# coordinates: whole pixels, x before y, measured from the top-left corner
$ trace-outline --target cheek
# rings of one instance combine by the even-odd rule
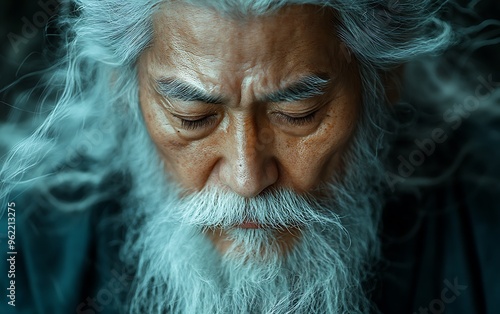
[[[210,173],[210,169],[215,162],[214,155],[210,150],[213,145],[204,141],[188,141],[179,136],[177,131],[171,124],[160,107],[151,100],[141,96],[141,107],[147,128],[151,138],[165,164],[166,172],[173,177],[173,179],[187,189],[197,189],[202,188]]]
[[[293,139],[278,139],[278,146],[279,158],[282,169],[281,170],[285,177],[287,182],[298,192],[305,192],[313,189],[323,182],[331,180],[335,174],[342,174],[343,170],[342,159],[348,148],[352,140],[359,115],[359,106],[357,101],[351,100],[341,104],[336,104],[332,106],[324,120],[321,127],[313,134],[305,138]]]

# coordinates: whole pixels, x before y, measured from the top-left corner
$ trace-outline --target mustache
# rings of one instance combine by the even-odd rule
[[[231,191],[209,188],[181,197],[175,204],[161,210],[168,211],[161,216],[170,221],[200,228],[217,228],[228,229],[247,222],[251,222],[271,229],[304,228],[314,225],[330,226],[335,225],[343,229],[340,215],[334,211],[335,203],[330,199],[321,199],[308,194],[300,195],[289,189],[281,188],[267,191],[253,198],[245,198]]]

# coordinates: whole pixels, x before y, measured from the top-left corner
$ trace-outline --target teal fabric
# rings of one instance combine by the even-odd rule
[[[49,314],[68,313],[114,313],[113,309],[120,293],[128,289],[132,278],[116,261],[119,239],[116,227],[109,218],[117,208],[115,202],[104,203],[91,210],[68,213],[56,213],[56,210],[42,207],[32,208],[36,201],[25,196],[13,199],[16,204],[17,219],[16,224],[16,304],[15,308],[2,301],[0,305],[0,313],[45,313]],[[7,274],[8,265],[6,259],[1,259],[0,268]],[[120,278],[123,283],[118,291],[112,277]],[[1,221],[2,228],[7,225],[5,215]],[[99,306],[91,308],[89,298]],[[6,284],[4,278],[0,280],[3,288]],[[27,213],[23,218],[21,213]],[[101,301],[99,305],[97,297]]]

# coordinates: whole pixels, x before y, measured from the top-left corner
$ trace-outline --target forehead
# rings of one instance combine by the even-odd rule
[[[262,76],[260,80],[272,80],[273,76],[294,78],[309,73],[339,71],[343,62],[337,56],[339,41],[335,35],[334,15],[332,11],[313,6],[287,6],[270,15],[239,18],[224,16],[211,9],[174,2],[161,7],[155,16],[154,21],[155,36],[150,51],[154,65],[153,71],[160,75],[172,75],[186,78],[195,77],[205,81],[227,79],[237,83],[249,75]]]

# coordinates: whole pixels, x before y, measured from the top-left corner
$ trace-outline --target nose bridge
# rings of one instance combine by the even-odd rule
[[[236,157],[239,163],[245,163],[250,166],[252,162],[256,162],[259,157],[260,157],[257,151],[258,141],[258,128],[257,124],[255,120],[250,118],[245,118],[241,122],[237,124],[235,132],[235,149]],[[239,168],[243,168],[240,165]]]
[[[243,196],[252,197],[258,194],[267,187],[275,182],[277,178],[277,170],[270,152],[266,150],[266,145],[261,141],[259,136],[260,130],[259,126],[255,119],[249,115],[244,115],[235,125],[234,130],[234,135],[231,147],[227,147],[226,160],[222,175],[226,185],[235,192]]]
[[[237,124],[235,135],[235,143],[233,160],[232,165],[234,173],[233,174],[236,180],[240,181],[239,184],[244,185],[251,185],[253,181],[257,181],[260,174],[264,157],[263,152],[258,150],[259,143],[258,142],[258,126],[254,119],[246,119]]]

